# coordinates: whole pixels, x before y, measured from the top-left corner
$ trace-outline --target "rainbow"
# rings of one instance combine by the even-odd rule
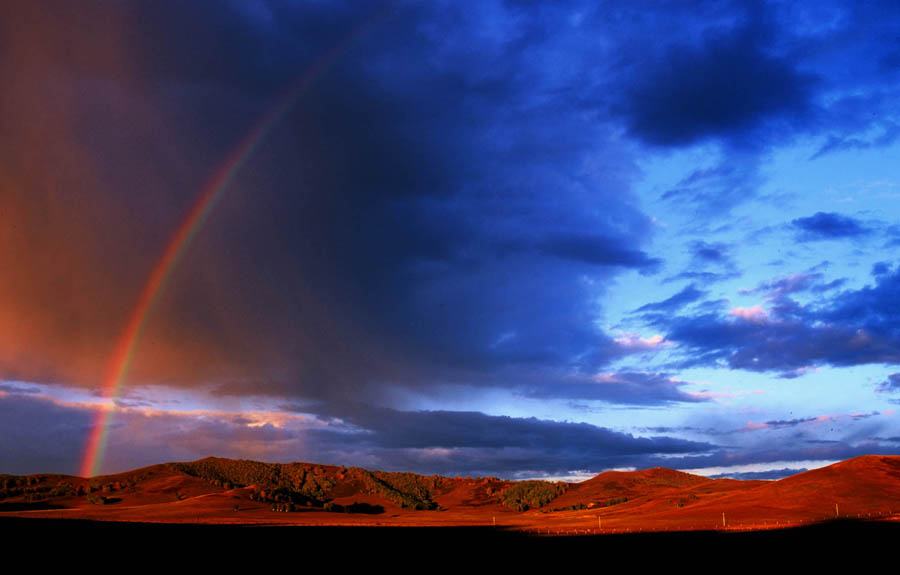
[[[86,445],[80,469],[81,476],[90,477],[99,474],[108,438],[116,400],[120,395],[150,313],[182,255],[236,175],[264,138],[320,74],[325,70],[349,47],[351,43],[374,24],[377,18],[372,18],[352,31],[345,39],[321,57],[301,75],[267,113],[254,126],[213,174],[178,227],[150,274],[139,296],[136,304],[115,347],[102,383],[103,400],[98,409]]]

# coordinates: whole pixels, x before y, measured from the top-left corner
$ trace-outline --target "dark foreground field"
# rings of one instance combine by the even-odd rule
[[[305,571],[312,564],[344,567],[383,564],[405,571],[444,566],[556,565],[561,568],[593,562],[599,569],[612,559],[625,560],[634,566],[681,564],[707,565],[776,566],[845,559],[863,563],[893,550],[900,539],[900,522],[839,520],[808,526],[765,531],[733,532],[708,531],[560,536],[533,535],[521,531],[487,527],[349,527],[175,524],[111,522],[65,519],[1,517],[0,526],[8,550],[17,551],[37,545],[64,557],[96,557],[152,564],[174,562],[181,564],[236,566],[245,562],[299,562]]]

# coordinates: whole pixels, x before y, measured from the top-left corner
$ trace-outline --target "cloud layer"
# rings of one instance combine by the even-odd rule
[[[298,84],[298,96],[252,149],[174,267],[148,317],[125,380],[131,385],[196,394],[206,401],[318,406],[308,416],[322,428],[251,427],[224,415],[209,427],[173,412],[171,421],[207,439],[178,452],[139,440],[140,417],[123,414],[121,433],[156,457],[179,457],[235,442],[237,454],[285,457],[294,450],[316,458],[434,470],[570,470],[580,452],[593,466],[648,464],[677,456],[684,460],[763,457],[711,451],[708,438],[659,415],[633,424],[681,430],[678,437],[644,438],[600,422],[613,410],[695,414],[751,392],[733,373],[771,374],[779,386],[815,370],[865,366],[866,396],[889,403],[900,358],[900,268],[882,252],[896,243],[894,149],[900,129],[897,11],[891,3],[674,2],[661,5],[480,2],[192,2],[176,10],[149,0],[129,2],[19,3],[0,6],[0,393],[48,430],[28,432],[34,446],[48,446],[61,431],[50,422],[85,425],[79,409],[25,394],[17,383],[50,385],[61,396],[96,392],[148,276],[203,188],[264,116]],[[841,447],[802,444],[792,455],[813,458],[854,452],[862,441],[845,441]],[[717,370],[698,393],[688,369]],[[583,405],[592,423],[570,422],[570,404]],[[8,459],[40,463],[11,442]],[[835,184],[846,172],[877,180]],[[516,411],[538,404],[544,409],[536,420]],[[783,413],[759,415],[756,421],[792,421]],[[152,431],[168,438],[158,413]],[[67,456],[51,445],[46,461]],[[10,421],[30,425],[10,407]],[[832,268],[818,264],[828,249]]]

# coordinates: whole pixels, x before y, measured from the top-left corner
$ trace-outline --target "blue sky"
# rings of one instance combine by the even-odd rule
[[[659,465],[708,473],[785,472],[866,453],[900,453],[899,329],[900,161],[900,13],[891,2],[558,3],[474,2],[259,2],[85,3],[79,11],[55,2],[3,8],[0,76],[10,88],[0,107],[2,145],[0,275],[0,472],[75,472],[101,398],[101,380],[124,323],[157,258],[212,172],[300,76],[316,69],[311,83],[248,159],[180,261],[150,318],[115,413],[105,470],[214,455],[281,461],[301,460],[433,473],[576,477],[608,469]]]

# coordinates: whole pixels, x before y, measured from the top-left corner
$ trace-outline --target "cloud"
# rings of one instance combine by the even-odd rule
[[[399,411],[360,405],[323,407],[323,414],[329,413],[362,430],[357,434],[338,433],[327,430],[310,431],[313,440],[339,444],[335,451],[355,449],[365,446],[384,466],[395,469],[399,460],[411,470],[436,469],[441,473],[487,473],[507,475],[516,472],[537,470],[549,474],[565,472],[575,469],[604,469],[636,462],[655,454],[679,454],[704,451],[713,447],[709,444],[666,437],[637,437],[588,424],[488,415],[476,412],[436,411]],[[439,460],[428,456],[437,449],[444,450]],[[392,456],[386,449],[397,450]]]
[[[822,421],[821,416],[819,417],[795,418],[787,420],[773,420],[767,421],[762,424],[758,424],[748,423],[747,428],[751,430],[769,428],[779,428],[792,427],[807,423]]]
[[[651,144],[661,146],[685,145],[715,137],[739,140],[747,138],[755,131],[772,124],[794,125],[803,121],[813,110],[813,95],[817,80],[814,76],[797,68],[790,59],[773,55],[766,47],[773,37],[773,25],[761,14],[750,14],[742,24],[726,31],[709,32],[697,46],[671,44],[663,55],[650,65],[644,67],[627,94],[626,115],[632,134]]]
[[[144,408],[120,408],[115,412],[103,471],[120,471],[165,461],[197,459],[209,455],[277,462],[304,461],[342,465],[357,465],[377,469],[453,475],[499,475],[510,478],[565,473],[578,468],[595,472],[622,466],[645,468],[659,465],[684,469],[810,459],[842,459],[865,453],[890,452],[893,438],[870,438],[855,442],[835,441],[798,448],[794,443],[771,447],[771,442],[726,448],[702,441],[692,441],[664,435],[641,437],[586,423],[491,415],[473,411],[412,411],[373,407],[366,404],[313,402],[269,411],[199,411]],[[75,472],[94,417],[94,406],[57,400],[45,395],[6,393],[0,400],[0,473]],[[767,421],[773,427],[787,429],[809,422],[869,418],[877,412]],[[646,430],[652,433],[721,434],[714,429],[654,427]]]
[[[741,277],[742,274],[738,271],[732,270],[733,271],[721,272],[697,271],[686,271],[664,279],[662,283],[669,283],[675,281],[683,280],[700,281],[706,283],[715,283]]]
[[[801,426],[805,426],[825,423],[833,425],[841,421],[858,421],[875,417],[881,415],[881,412],[875,411],[865,413],[846,413],[824,414],[813,417],[798,417],[790,419],[775,419],[759,423],[752,421],[748,421],[746,425],[736,431],[745,432],[752,431],[789,429]],[[807,439],[805,443],[826,445],[840,443],[836,440]]]
[[[897,96],[896,88],[887,84],[878,85],[877,80],[873,79],[874,83],[854,94],[840,94],[831,101],[828,109],[832,124],[823,126],[827,135],[818,149],[809,157],[810,161],[835,153],[853,150],[864,150],[889,146],[895,143],[900,135],[900,128],[894,104],[891,100]]]
[[[823,274],[819,272],[806,271],[762,282],[752,289],[741,290],[741,294],[765,293],[767,298],[773,300],[778,300],[785,296],[806,291],[812,291],[819,293],[835,289],[846,283],[846,279],[841,278],[825,283]]]
[[[811,241],[831,239],[860,237],[870,234],[871,230],[855,218],[835,213],[818,212],[812,216],[794,219],[791,223],[799,233],[797,238],[801,241]]]
[[[891,267],[888,262],[877,262],[872,266],[871,275],[878,276],[886,274],[890,272]]]
[[[77,473],[85,440],[93,420],[92,414],[89,410],[70,409],[36,397],[32,394],[0,395],[0,469],[0,473],[20,474],[44,472]]]
[[[731,260],[728,254],[729,249],[727,245],[720,242],[710,243],[701,240],[693,242],[690,247],[693,257],[699,261],[726,265],[731,265]]]
[[[833,152],[849,150],[863,150],[875,147],[884,147],[893,144],[900,136],[900,125],[892,124],[888,123],[881,126],[882,130],[876,137],[868,138],[830,135],[825,142],[809,159],[814,160]]]
[[[740,471],[721,473],[708,476],[713,479],[726,478],[744,480],[776,480],[803,472],[807,471],[807,468],[783,468],[764,471],[760,471],[738,472]]]
[[[639,313],[656,312],[669,313],[677,311],[687,305],[703,298],[708,293],[697,288],[695,284],[691,283],[680,291],[666,299],[661,301],[645,304],[634,310],[632,313]]]
[[[37,394],[42,392],[37,387],[30,385],[25,385],[2,381],[0,381],[0,393],[29,394]]]
[[[646,248],[654,227],[631,188],[639,172],[630,136],[651,147],[682,147],[713,140],[722,157],[681,177],[673,198],[734,205],[754,184],[762,147],[791,139],[799,130],[821,133],[818,115],[838,114],[847,128],[858,111],[855,106],[821,110],[827,90],[872,86],[886,69],[860,71],[860,76],[835,78],[826,43],[792,42],[801,31],[779,7],[645,11],[637,8],[582,6],[582,17],[573,20],[570,7],[514,7],[503,4],[345,7],[325,4],[265,4],[263,9],[202,1],[175,15],[150,2],[50,11],[21,7],[1,20],[13,51],[4,53],[4,168],[0,175],[5,225],[0,230],[0,267],[16,271],[0,277],[0,375],[7,378],[94,386],[101,380],[138,295],[175,229],[213,172],[296,78],[317,69],[300,98],[245,163],[179,262],[149,318],[128,377],[134,383],[215,387],[233,393],[343,398],[387,382],[422,388],[471,372],[489,386],[526,363],[558,376],[602,370],[625,351],[597,326],[599,296],[625,269],[654,274],[663,260]],[[726,245],[710,241],[693,244],[694,257],[711,269],[692,268],[667,279],[712,282],[737,277]],[[867,63],[884,60],[884,46],[844,25],[837,30],[802,31],[811,38],[834,40]],[[860,17],[886,38],[891,27],[861,8]],[[668,307],[700,296],[686,289]],[[811,46],[807,54],[791,51],[793,45]]]
[[[739,317],[748,322],[753,323],[764,323],[769,314],[759,305],[757,305],[749,308],[739,307],[734,308],[729,311],[729,315]]]
[[[652,351],[668,345],[663,336],[659,334],[657,334],[648,338],[644,338],[637,334],[624,334],[623,336],[614,338],[614,342],[622,349],[631,352],[638,351]]]
[[[759,165],[771,148],[793,142],[800,135],[822,143],[810,160],[844,150],[863,150],[894,145],[900,133],[900,117],[897,106],[897,70],[882,63],[897,60],[890,39],[897,24],[897,16],[879,4],[819,6],[733,3],[714,15],[693,5],[681,11],[694,14],[694,21],[682,21],[671,14],[648,14],[629,30],[635,44],[626,46],[638,54],[621,57],[624,81],[617,109],[631,135],[652,148],[668,149],[707,146],[722,154],[712,165],[694,169],[663,195],[674,208],[686,206],[705,215],[726,212],[752,198],[759,200],[758,191],[767,178]],[[639,42],[652,43],[655,49],[639,49]],[[820,26],[809,22],[829,22]]]
[[[521,393],[528,397],[555,399],[593,400],[617,404],[641,406],[668,405],[681,402],[692,403],[707,401],[707,398],[699,394],[685,391],[682,388],[691,384],[664,373],[623,371],[614,373],[601,373],[589,378],[583,378],[536,386],[522,386]]]
[[[212,175],[297,80],[305,77],[301,96],[255,146],[174,267],[143,328],[126,383],[215,390],[215,400],[260,396],[341,404],[349,399],[392,405],[396,395],[436,395],[454,384],[645,406],[699,400],[668,372],[614,373],[615,361],[665,348],[685,365],[723,366],[792,375],[814,366],[897,362],[896,273],[884,267],[872,287],[838,292],[842,280],[794,277],[760,288],[766,315],[705,298],[700,285],[739,277],[733,247],[711,234],[688,246],[692,267],[661,281],[696,281],[669,298],[636,308],[654,331],[621,336],[603,331],[605,293],[622,273],[656,274],[665,264],[652,243],[655,228],[636,193],[646,158],[678,149],[704,157],[660,188],[665,208],[685,207],[700,232],[743,201],[757,200],[770,152],[801,137],[824,154],[891,143],[897,126],[896,14],[873,5],[817,6],[828,18],[803,5],[638,6],[579,2],[556,5],[480,3],[240,3],[197,0],[178,12],[153,2],[0,6],[0,132],[0,378],[97,388],[149,274]],[[543,470],[575,461],[525,445],[428,447],[370,444],[335,422],[330,442],[300,448],[305,433],[218,416],[204,424],[184,414],[155,415],[144,431],[176,429],[185,436],[168,451],[121,432],[159,457],[182,457],[209,450],[280,458],[294,452],[321,458],[462,469],[532,463]],[[846,215],[821,213],[789,224],[802,239],[864,237],[873,225]],[[809,305],[791,299],[804,290],[828,295]],[[35,411],[15,386],[2,385],[29,414]],[[476,421],[477,417],[443,415],[409,421]],[[125,415],[147,403],[120,400]],[[83,417],[50,408],[60,421]],[[612,372],[611,381],[591,381],[593,374]],[[236,438],[232,452],[216,437]]]
[[[873,453],[898,454],[897,446],[886,445],[873,439],[865,439],[855,442],[839,441],[827,444],[818,444],[800,447],[790,444],[785,445],[745,446],[740,449],[715,451],[702,455],[689,455],[670,459],[665,463],[666,459],[657,459],[658,464],[684,470],[701,469],[712,467],[727,467],[752,464],[792,461],[816,461],[835,462],[862,455],[869,455]]]
[[[561,235],[545,239],[538,245],[539,249],[555,256],[595,265],[608,266],[619,266],[629,268],[637,268],[651,273],[657,270],[662,263],[662,259],[649,257],[646,253],[628,248],[622,245],[622,241],[607,237],[589,236]]]
[[[804,306],[783,295],[768,311],[761,307],[735,308],[729,312],[731,319],[723,318],[718,312],[707,312],[694,315],[655,319],[655,326],[666,329],[666,337],[684,357],[678,365],[719,365],[723,363],[731,368],[755,371],[777,371],[788,373],[819,365],[845,366],[868,364],[891,364],[900,362],[900,335],[896,328],[900,319],[895,303],[900,287],[900,272],[876,276],[874,285],[836,293],[830,299],[820,300]]]
[[[669,282],[681,279],[697,280],[708,283],[730,279],[741,276],[730,252],[732,247],[723,242],[707,242],[702,240],[693,241],[687,246],[687,250],[691,255],[689,267],[686,271],[665,279],[664,282]]]
[[[643,458],[664,454],[698,453],[713,448],[710,444],[663,436],[638,437],[589,424],[489,415],[478,412],[446,411],[403,411],[356,404],[321,404],[296,407],[299,411],[248,412],[172,411],[135,408],[115,411],[103,471],[114,472],[172,460],[192,460],[210,455],[280,462],[297,460],[422,473],[514,475],[521,472],[552,474],[578,469],[603,469],[642,462]],[[64,403],[45,396],[21,395],[0,396],[0,473],[76,472],[94,415],[90,406]]]
[[[248,15],[246,7],[201,2],[175,14],[147,2],[55,12],[30,9],[0,21],[14,51],[0,56],[4,94],[0,200],[8,226],[0,226],[0,267],[16,271],[0,276],[0,377],[97,387],[150,272],[210,176],[295,80],[312,73],[303,93],[243,164],[175,267],[149,316],[127,377],[130,383],[218,389],[223,392],[340,399],[390,384],[422,389],[472,373],[470,380],[496,386],[504,373],[526,364],[548,372],[594,371],[624,353],[596,324],[597,295],[627,268],[653,274],[663,262],[642,248],[653,228],[629,186],[638,170],[618,128],[607,122],[589,122],[562,87],[574,79],[559,77],[558,55],[570,52],[565,37],[550,32],[569,21],[568,11],[444,5],[350,8],[332,5],[274,5]],[[587,43],[580,68],[594,61]],[[493,345],[507,332],[517,337]]]
[[[887,379],[879,384],[876,388],[876,392],[881,393],[900,393],[900,373],[889,374]]]
[[[684,177],[673,187],[662,194],[661,199],[668,201],[673,208],[677,209],[686,205],[691,209],[700,211],[708,217],[694,222],[696,232],[707,232],[710,228],[707,222],[713,220],[713,215],[729,211],[738,205],[757,198],[757,189],[764,180],[759,173],[760,160],[754,150],[744,150],[726,149],[721,152],[716,164],[709,168],[696,169]]]
[[[112,414],[109,425],[109,439],[104,453],[102,473],[111,473],[174,460],[191,460],[213,455],[269,461],[290,461],[303,451],[303,431],[322,424],[313,418],[280,412],[228,412],[208,410],[186,411],[139,407],[119,407]],[[99,404],[64,401],[42,394],[0,394],[0,472],[22,474],[45,472],[78,474],[89,436],[93,429]]]

